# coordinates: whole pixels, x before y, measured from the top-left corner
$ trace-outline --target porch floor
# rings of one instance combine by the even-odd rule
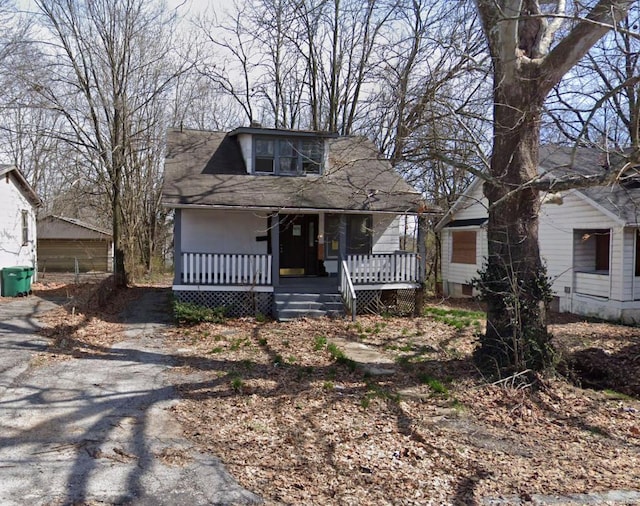
[[[338,289],[338,277],[281,277],[279,286],[275,288],[275,292],[284,292],[291,291],[309,293],[336,293]]]

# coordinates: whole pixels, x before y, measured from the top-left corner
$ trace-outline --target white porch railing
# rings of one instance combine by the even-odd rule
[[[610,297],[610,278],[608,274],[604,274],[587,272],[575,272],[574,287],[574,291],[579,294],[608,298]]]
[[[346,261],[341,261],[340,276],[340,290],[343,302],[351,314],[352,321],[356,321],[356,315],[357,307],[356,303],[357,299],[356,293],[350,275],[349,269]]]
[[[204,253],[182,253],[182,279],[185,284],[232,285],[271,285],[272,256],[263,254],[226,254]]]
[[[418,266],[418,259],[416,253],[397,253],[393,254],[349,255],[346,261],[347,266],[354,284],[406,283],[419,283]]]

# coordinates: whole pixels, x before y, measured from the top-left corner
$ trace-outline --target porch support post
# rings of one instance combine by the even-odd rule
[[[279,256],[280,248],[279,229],[280,231],[279,222],[279,213],[272,213],[270,222],[271,232],[270,234],[271,240],[272,268],[272,286],[279,286],[279,267],[280,263]]]
[[[339,260],[347,260],[347,223],[345,214],[341,214],[339,224]]]
[[[174,277],[173,284],[177,285],[182,283],[182,268],[183,264],[182,259],[182,210],[178,208],[174,212]]]
[[[426,245],[427,223],[427,216],[423,214],[418,214],[417,221],[418,221],[417,238],[418,262],[418,270],[417,274],[419,285],[419,287],[416,292],[414,311],[415,316],[419,316],[423,314],[424,308],[424,296],[426,277]]]

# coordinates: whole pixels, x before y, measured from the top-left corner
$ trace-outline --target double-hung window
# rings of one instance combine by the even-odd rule
[[[29,214],[27,210],[22,210],[21,214],[22,236],[22,241],[23,247],[27,245],[29,241]]]
[[[259,174],[292,175],[321,174],[322,170],[322,164],[324,153],[322,139],[307,139],[262,137],[258,136],[254,141],[254,172]]]

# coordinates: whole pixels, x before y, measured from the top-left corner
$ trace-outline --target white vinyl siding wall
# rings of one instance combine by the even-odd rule
[[[400,217],[391,215],[373,215],[373,222],[372,253],[377,254],[388,254],[395,253],[400,248]]]
[[[553,281],[552,288],[555,295],[561,298],[570,298],[573,291],[580,293],[602,297],[613,297],[621,291],[619,277],[615,274],[621,272],[622,259],[621,228],[612,220],[608,218],[573,192],[563,195],[563,204],[543,204],[541,210],[539,233],[541,255],[547,266],[547,272]],[[594,271],[595,243],[588,245],[593,247],[593,252],[588,254],[588,248],[576,248],[573,240],[580,240],[575,231],[611,229],[611,250],[610,259],[611,265],[609,275],[586,274],[576,277],[576,271]]]
[[[469,284],[470,280],[476,277],[479,269],[483,266],[488,250],[486,227],[471,227],[449,228],[444,227],[441,232],[442,264],[442,279],[446,294],[452,296],[461,296],[462,285]],[[452,231],[476,231],[476,265],[452,263]],[[487,201],[482,192],[482,184],[476,184],[465,198],[452,219],[461,220],[483,218],[487,217]]]
[[[266,254],[268,245],[267,240],[257,241],[256,238],[266,236],[268,232],[268,226],[267,215],[250,212],[221,211],[198,210],[184,209],[182,213],[182,252],[200,252],[250,254]]]
[[[15,184],[13,178],[3,175],[0,179],[0,268],[14,266],[36,266],[36,229],[35,212],[31,204]],[[27,243],[23,244],[22,211],[27,211],[28,239]]]

